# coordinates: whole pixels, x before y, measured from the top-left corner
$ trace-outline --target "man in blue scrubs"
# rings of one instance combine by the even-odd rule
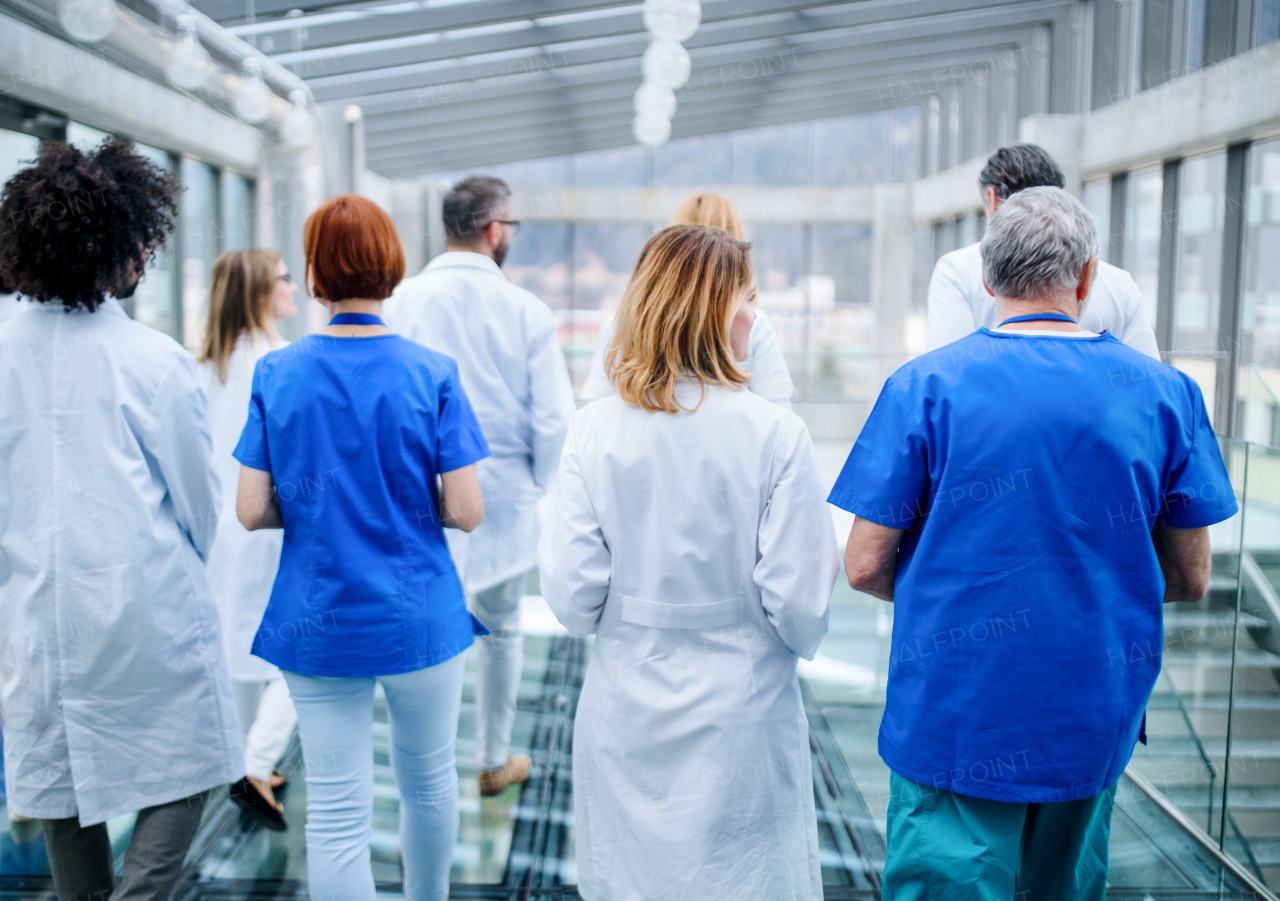
[[[888,380],[828,500],[856,515],[844,562],[852,587],[896,603],[886,705],[878,749],[892,771],[883,898],[895,901],[942,897],[955,901],[1088,901],[1105,895],[1109,827],[1116,784],[1143,732],[1144,708],[1161,666],[1162,602],[1199,600],[1207,589],[1211,560],[1207,527],[1236,513],[1236,504],[1199,388],[1189,377],[1123,344],[1112,334],[1087,332],[1077,324],[1095,270],[1098,241],[1090,215],[1076,199],[1058,187],[1033,187],[1010,196],[995,215],[981,245],[985,284],[1000,308],[1000,327],[982,329],[906,364]]]

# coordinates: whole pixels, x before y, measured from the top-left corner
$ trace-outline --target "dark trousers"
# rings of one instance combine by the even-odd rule
[[[122,879],[118,889],[114,885],[111,847],[105,822],[82,828],[77,817],[42,820],[51,872],[59,901],[166,901],[178,879],[185,856],[198,828],[208,794],[204,792],[184,799],[144,809],[139,812],[125,856]]]

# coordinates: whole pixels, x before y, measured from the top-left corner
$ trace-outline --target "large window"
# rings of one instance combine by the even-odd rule
[[[1176,288],[1174,297],[1172,363],[1192,375],[1200,386],[1209,410],[1214,410],[1217,367],[1223,225],[1224,221],[1226,154],[1222,152],[1188,159],[1181,164],[1178,222]]]
[[[1280,140],[1255,145],[1250,151],[1239,346],[1239,372],[1237,382],[1238,416],[1237,435],[1248,440],[1273,445],[1280,444],[1280,279]]]
[[[182,285],[182,342],[193,351],[200,346],[206,326],[208,306],[208,290],[213,263],[223,248],[225,236],[221,212],[220,177],[218,170],[201,162],[184,157],[180,166],[184,191],[180,201],[181,215],[180,233],[183,244]]]
[[[1110,177],[1084,183],[1083,189],[1083,202],[1093,217],[1100,244],[1099,259],[1108,260],[1110,234],[1111,194]]]
[[[1125,216],[1124,265],[1134,279],[1142,293],[1148,320],[1154,327],[1157,322],[1157,313],[1163,182],[1162,167],[1156,166],[1130,173]]]

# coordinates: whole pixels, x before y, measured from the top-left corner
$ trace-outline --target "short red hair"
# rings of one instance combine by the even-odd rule
[[[325,202],[310,215],[305,223],[303,236],[307,278],[314,296],[332,302],[351,299],[381,300],[389,297],[404,275],[405,265],[403,249],[392,221],[385,211],[374,202],[356,194],[344,194]]]

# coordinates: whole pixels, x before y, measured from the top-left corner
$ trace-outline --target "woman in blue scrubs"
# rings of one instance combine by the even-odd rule
[[[380,319],[382,303],[404,275],[403,253],[391,220],[374,202],[348,194],[324,204],[307,221],[304,233],[307,276],[314,295],[326,303],[333,315],[327,328],[261,358],[255,370],[247,422],[234,456],[242,464],[236,513],[247,529],[284,528],[284,542],[277,579],[251,652],[282,669],[298,714],[308,785],[307,850],[309,882],[315,894],[350,901],[375,901],[369,845],[372,830],[374,681],[382,681],[390,713],[392,762],[400,792],[401,839],[406,897],[419,901],[445,898],[458,824],[458,794],[454,752],[463,677],[463,652],[484,629],[469,615],[442,528],[474,529],[484,517],[475,464],[490,452],[461,384],[455,360],[392,333]]]

